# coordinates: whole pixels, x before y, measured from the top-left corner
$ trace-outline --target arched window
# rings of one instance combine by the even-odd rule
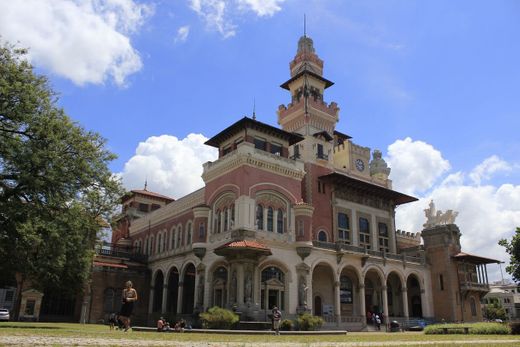
[[[324,230],[320,230],[318,234],[318,240],[323,242],[327,242],[327,234]]]
[[[219,220],[220,210],[219,212],[218,210],[214,212],[213,219],[213,232],[214,234],[218,233],[219,224]]]
[[[224,224],[223,231],[227,231],[228,230],[229,220],[229,212],[228,208],[226,208],[223,210],[224,220]]]
[[[167,244],[168,246],[167,239],[168,239],[167,236],[167,232],[166,229],[163,233],[163,248],[162,246],[163,251],[166,251],[167,249]]]
[[[204,240],[205,236],[205,224],[204,222],[200,222],[199,225],[199,239]]]
[[[186,230],[187,228],[186,237],[186,245],[191,245],[192,241],[192,226],[191,222],[187,224]]]
[[[370,228],[368,219],[362,217],[360,218],[359,219],[359,246],[364,248],[369,249],[371,248],[370,241]]]
[[[221,233],[222,214],[221,211],[217,211],[216,214],[217,212],[217,233]]]
[[[149,253],[147,254],[152,255],[154,254],[154,236],[152,236],[154,235],[150,236],[149,245]]]
[[[305,224],[303,220],[298,220],[298,224],[297,222],[298,228],[298,235],[300,236],[304,236],[305,232]]]
[[[273,232],[274,230],[273,220],[274,212],[272,207],[269,207],[267,213],[267,231]]]
[[[180,248],[182,245],[182,226],[179,226],[177,232],[177,248]]]
[[[162,251],[161,246],[162,248],[162,233],[159,233],[157,239],[157,243],[156,247],[157,253],[161,253]]]
[[[230,214],[230,229],[232,229],[234,228],[235,216],[235,208],[234,204],[231,205]]]
[[[146,237],[144,242],[143,253],[145,254],[149,254],[148,251],[148,237]]]
[[[256,215],[256,225],[258,230],[263,230],[264,213],[263,206],[259,204],[258,206],[257,204]]]
[[[472,298],[471,296],[470,301],[471,315],[474,316],[476,316],[477,315],[476,302],[473,296]]]
[[[278,209],[277,214],[277,232],[280,233],[284,233],[284,220],[283,211],[282,209]]]
[[[172,230],[170,232],[170,249],[174,249],[175,247],[175,237],[174,230],[172,227]]]
[[[343,213],[338,213],[338,240],[344,243],[349,244],[350,244],[350,232],[349,219],[347,214]]]

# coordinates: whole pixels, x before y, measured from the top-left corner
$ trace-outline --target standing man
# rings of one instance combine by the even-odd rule
[[[282,317],[281,312],[278,308],[277,306],[273,306],[272,312],[273,322],[273,330],[274,330],[276,335],[280,335],[279,330],[281,319]]]

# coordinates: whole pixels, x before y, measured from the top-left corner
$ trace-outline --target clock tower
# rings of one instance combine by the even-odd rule
[[[280,86],[289,91],[291,96],[291,102],[287,105],[280,105],[278,109],[278,123],[285,131],[298,133],[306,139],[294,148],[294,156],[309,162],[316,162],[322,165],[330,166],[332,162],[332,155],[335,137],[336,137],[335,126],[339,119],[339,108],[335,102],[328,103],[324,101],[324,91],[334,83],[323,77],[323,62],[315,52],[312,39],[304,35],[299,39],[297,52],[295,57],[290,63],[290,79]]]

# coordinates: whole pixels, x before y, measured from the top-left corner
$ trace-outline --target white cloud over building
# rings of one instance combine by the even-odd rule
[[[137,3],[131,0],[25,0],[23,1],[0,1],[0,31],[3,39],[23,47],[29,48],[29,57],[32,62],[56,75],[69,79],[78,85],[90,84],[101,84],[109,80],[120,86],[124,86],[128,76],[140,70],[143,64],[138,52],[131,44],[130,36],[138,31],[153,12],[153,6]]]

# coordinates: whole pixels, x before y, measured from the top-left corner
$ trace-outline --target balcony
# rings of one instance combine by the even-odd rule
[[[95,250],[96,254],[100,255],[121,258],[125,258],[129,260],[141,263],[146,263],[148,259],[148,255],[138,253],[136,249],[118,246],[111,243],[106,243],[106,242],[101,245],[97,246]]]
[[[424,257],[416,256],[409,256],[402,254],[385,253],[380,251],[368,250],[362,247],[357,246],[343,243],[339,242],[334,243],[315,240],[313,242],[313,246],[317,248],[327,249],[334,250],[338,252],[345,251],[351,253],[362,255],[366,257],[371,256],[381,258],[391,259],[396,260],[402,261],[408,263],[424,264]]]
[[[475,282],[461,282],[460,285],[460,290],[463,292],[473,291],[474,292],[483,292],[487,293],[490,289],[488,284]]]

